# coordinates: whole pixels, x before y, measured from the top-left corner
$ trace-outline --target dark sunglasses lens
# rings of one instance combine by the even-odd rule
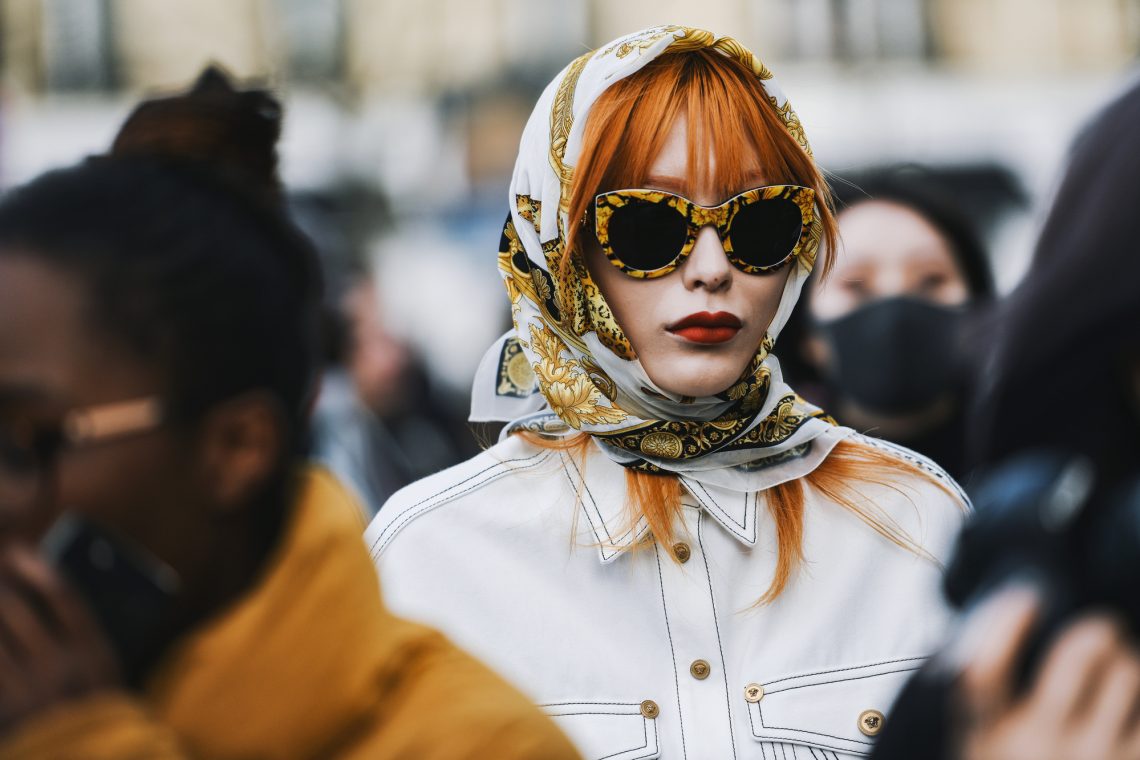
[[[731,224],[730,235],[735,256],[747,264],[756,267],[772,267],[781,263],[796,246],[802,231],[802,219],[799,207],[792,201],[786,198],[761,199],[738,210]]]
[[[618,258],[627,266],[637,270],[650,271],[666,266],[675,259],[683,247],[687,236],[687,222],[679,212],[667,205],[632,198],[627,204],[614,210],[609,222],[609,244]]]

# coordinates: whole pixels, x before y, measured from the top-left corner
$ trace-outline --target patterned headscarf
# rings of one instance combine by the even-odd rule
[[[721,393],[702,398],[682,397],[664,390],[650,380],[581,258],[573,255],[569,267],[560,267],[569,228],[568,211],[575,162],[580,154],[586,117],[601,92],[666,52],[712,49],[737,60],[756,75],[790,135],[811,155],[800,121],[766,66],[735,40],[680,26],[662,26],[631,34],[573,61],[545,90],[525,127],[510,188],[510,214],[502,234],[498,263],[510,298],[515,329],[498,340],[486,354],[474,379],[472,421],[509,420],[503,435],[525,429],[556,437],[587,432],[610,458],[626,466],[651,472],[671,472],[713,485],[749,492],[806,474],[816,467],[846,431],[835,428],[822,411],[806,403],[783,382],[778,362],[771,351],[775,338],[786,322],[815,261],[822,230],[817,217],[791,268],[777,312],[759,348],[737,382]]]

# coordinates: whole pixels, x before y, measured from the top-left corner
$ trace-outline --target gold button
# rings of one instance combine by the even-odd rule
[[[643,717],[650,719],[655,719],[659,714],[660,710],[656,702],[652,700],[644,700],[640,706],[640,712]]]
[[[701,658],[692,662],[690,669],[691,675],[698,680],[703,680],[707,678],[711,672],[711,667],[709,663]]]
[[[764,689],[761,685],[754,683],[750,683],[745,688],[745,698],[748,703],[758,703],[764,697]]]
[[[879,710],[864,710],[860,715],[858,721],[859,730],[865,735],[871,737],[875,736],[880,733],[883,727],[885,719],[884,715]]]
[[[682,563],[686,563],[691,557],[691,552],[690,547],[685,543],[679,542],[673,545],[674,556]]]

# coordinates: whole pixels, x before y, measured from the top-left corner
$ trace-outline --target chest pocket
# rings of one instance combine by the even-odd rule
[[[648,760],[659,757],[655,709],[647,710],[643,703],[582,703],[541,704],[543,710],[574,743],[585,760]],[[645,717],[648,712],[653,718]]]
[[[761,743],[762,756],[769,758],[805,760],[833,760],[844,757],[863,757],[870,754],[874,740],[885,724],[891,704],[909,677],[921,667],[926,658],[910,658],[855,667],[816,672],[746,685],[743,696],[748,705],[750,727],[754,738]]]

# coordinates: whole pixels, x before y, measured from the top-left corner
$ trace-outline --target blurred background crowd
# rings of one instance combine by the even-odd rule
[[[135,101],[146,94],[182,88],[210,61],[241,79],[271,85],[286,105],[281,169],[297,218],[321,248],[328,274],[329,373],[318,419],[325,459],[336,462],[374,509],[394,487],[468,457],[480,445],[466,425],[470,379],[485,347],[510,324],[507,305],[493,262],[508,181],[523,124],[542,85],[569,59],[625,32],[658,23],[676,23],[731,32],[772,66],[810,133],[817,157],[848,202],[859,194],[868,169],[890,165],[933,186],[974,222],[998,293],[1008,292],[1022,275],[1074,132],[1096,107],[1121,88],[1140,49],[1140,0],[720,0],[698,3],[669,0],[336,0],[194,0],[0,0],[0,190],[104,148]],[[367,467],[347,460],[370,448],[388,453]],[[784,347],[785,362],[801,358]]]

